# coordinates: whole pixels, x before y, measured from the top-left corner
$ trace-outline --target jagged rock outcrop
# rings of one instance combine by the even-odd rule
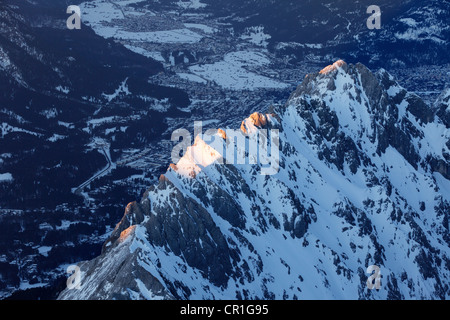
[[[223,160],[224,154],[211,148],[200,136],[179,163],[170,167],[158,183],[145,193],[141,203],[128,205],[124,217],[105,245],[102,255],[93,261],[80,263],[80,268],[86,273],[80,290],[64,290],[60,299],[130,298],[224,299],[447,299],[450,295],[450,258],[449,221],[450,203],[448,167],[450,129],[442,114],[423,103],[417,95],[407,92],[384,70],[373,73],[361,64],[354,65],[339,61],[315,74],[309,74],[285,104],[272,106],[270,114],[254,114],[240,125],[249,140],[260,128],[279,130],[279,171],[272,175],[260,175],[261,164],[232,164]],[[383,284],[380,290],[368,290],[366,268],[371,265],[380,266]],[[104,267],[115,273],[113,278],[106,276]],[[225,146],[228,139],[218,131]]]
[[[447,127],[450,127],[450,89],[447,89],[439,96],[435,104],[435,111],[437,116],[441,118],[444,123]]]
[[[63,292],[58,299],[73,299],[73,292],[77,293],[76,299],[93,300],[116,299],[114,300],[133,299],[173,299],[173,297],[159,281],[139,263],[142,252],[140,249],[132,251],[127,249],[135,235],[136,226],[123,230],[121,236],[116,239],[115,246],[109,249],[107,255],[103,254],[91,261],[79,264],[81,272],[80,277],[83,284],[82,290],[75,289]],[[86,279],[95,279],[95,281],[88,282],[82,281]],[[129,283],[130,278],[136,279],[133,283]],[[110,255],[114,255],[114,260],[109,259]]]

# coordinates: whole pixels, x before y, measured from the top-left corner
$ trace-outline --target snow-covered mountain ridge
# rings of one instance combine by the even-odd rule
[[[308,75],[285,104],[272,106],[267,114],[256,114],[243,122],[242,127],[255,126],[279,130],[279,172],[274,175],[260,175],[258,165],[221,164],[213,160],[192,175],[181,173],[177,165],[172,165],[155,186],[150,187],[140,203],[129,203],[123,218],[105,244],[101,255],[93,260],[80,263],[81,275],[81,290],[63,290],[59,299],[448,299],[450,295],[450,243],[448,218],[450,210],[450,133],[448,123],[448,94],[443,94],[432,109],[416,95],[406,92],[385,69],[374,73],[361,64],[354,65],[339,61],[320,72]],[[381,289],[368,290],[366,268],[372,265],[379,266],[382,275]],[[209,146],[198,137],[194,146],[210,152]],[[226,144],[226,135],[221,137]]]

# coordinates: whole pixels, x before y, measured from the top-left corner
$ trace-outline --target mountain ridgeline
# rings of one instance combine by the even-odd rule
[[[171,165],[156,185],[149,188],[140,202],[129,203],[122,219],[103,246],[102,254],[93,260],[79,263],[81,274],[81,290],[64,289],[58,299],[448,299],[450,295],[450,250],[449,223],[450,201],[450,170],[449,93],[443,93],[434,106],[428,106],[416,95],[403,89],[386,70],[382,69],[374,73],[363,65],[338,61],[318,73],[308,74],[284,105],[272,105],[267,113],[250,117],[243,122],[243,129],[253,126],[279,130],[279,172],[273,175],[261,175],[259,165],[219,164],[217,160],[205,165],[187,161],[186,155],[177,165]],[[367,288],[367,268],[372,265],[379,266],[381,275],[381,287],[377,290]],[[191,148],[192,154],[211,154],[211,147],[199,137]],[[195,174],[186,174],[188,166]],[[228,137],[221,135],[225,144]]]

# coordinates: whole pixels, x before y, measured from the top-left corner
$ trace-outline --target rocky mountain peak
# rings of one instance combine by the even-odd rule
[[[242,121],[241,127],[241,131],[245,134],[251,133],[251,132],[255,130],[255,127],[262,128],[264,128],[267,124],[267,116],[258,112],[256,112],[252,114],[251,113],[250,117]]]
[[[329,142],[335,142],[333,149],[339,150],[341,146],[345,146],[345,151],[354,154],[351,169],[355,170],[360,158],[375,152],[379,155],[385,152],[388,147],[392,147],[402,154],[408,162],[415,167],[422,165],[426,169],[431,162],[425,163],[421,160],[420,153],[424,157],[429,156],[436,159],[445,159],[449,149],[444,144],[444,150],[434,148],[434,135],[442,135],[443,139],[448,139],[448,131],[440,119],[435,120],[435,113],[433,109],[422,101],[416,94],[408,92],[396,82],[392,76],[383,68],[374,74],[362,64],[345,64],[345,68],[333,67],[344,63],[339,61],[324,69],[332,71],[309,74],[290,97],[285,107],[294,106],[301,117],[306,120],[308,125],[305,129],[305,136],[314,143],[323,144],[322,150],[330,149]],[[449,165],[444,165],[447,169],[442,170],[442,161],[439,171],[447,176]],[[333,153],[326,151],[325,156]],[[368,150],[375,146],[376,150]],[[326,145],[320,142],[327,141]],[[440,117],[445,114],[441,112]]]
[[[345,73],[348,69],[347,63],[346,62],[342,60],[339,60],[333,63],[333,64],[326,67],[319,72],[321,74],[328,74],[339,69],[343,69],[343,70]]]
[[[340,62],[326,72],[308,75],[284,105],[274,105],[270,114],[254,114],[242,123],[246,133],[257,127],[276,127],[279,131],[279,171],[273,175],[259,175],[259,164],[221,162],[209,147],[207,139],[198,138],[182,159],[167,172],[157,185],[150,187],[140,203],[129,204],[122,220],[108,241],[107,249],[96,259],[79,265],[87,273],[81,290],[65,290],[59,298],[66,299],[104,298],[177,299],[344,299],[444,299],[449,296],[450,266],[448,213],[450,209],[448,165],[449,130],[438,116],[429,117],[419,97],[406,91],[384,70],[374,73],[360,64],[353,65]],[[367,267],[377,265],[383,274],[381,290],[367,290]],[[107,272],[114,272],[114,279],[104,278]],[[121,284],[122,289],[112,285]]]

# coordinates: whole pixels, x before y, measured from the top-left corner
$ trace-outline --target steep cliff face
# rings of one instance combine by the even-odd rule
[[[199,137],[177,165],[172,165],[157,184],[146,192],[141,202],[128,205],[124,217],[104,246],[101,257],[79,264],[82,272],[81,290],[63,290],[60,299],[320,299],[448,299],[450,295],[450,244],[448,215],[450,211],[449,148],[450,134],[443,103],[447,103],[445,94],[434,109],[428,106],[417,96],[406,91],[384,70],[373,73],[361,64],[351,65],[339,61],[316,74],[309,74],[285,104],[273,106],[268,114],[255,114],[242,122],[241,131],[250,142],[256,134],[279,132],[279,141],[270,140],[278,146],[277,171],[262,175],[264,163],[233,164],[224,150],[231,143],[227,133],[220,131],[216,135]],[[382,277],[380,290],[368,290],[366,268],[372,265],[380,267]],[[243,147],[238,145],[237,154],[245,154]]]
[[[450,127],[450,88],[444,91],[438,98],[435,104],[435,111],[437,114],[442,120],[447,127]]]

